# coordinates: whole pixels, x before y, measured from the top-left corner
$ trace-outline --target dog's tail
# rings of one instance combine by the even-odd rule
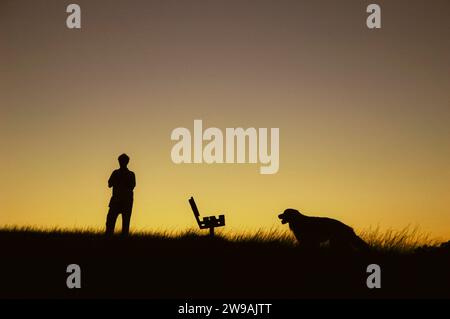
[[[361,251],[367,252],[372,250],[372,247],[362,239],[358,236],[355,234],[354,238],[353,236],[352,244],[355,248]]]

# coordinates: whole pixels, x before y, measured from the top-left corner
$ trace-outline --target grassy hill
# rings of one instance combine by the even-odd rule
[[[125,238],[117,236],[106,238],[101,233],[5,229],[0,231],[1,260],[0,265],[0,298],[9,298],[291,298],[450,298],[450,246],[432,246],[419,249],[403,244],[408,242],[408,237],[393,234],[375,237],[368,241],[374,245],[374,251],[369,253],[351,252],[336,252],[326,247],[314,252],[302,251],[288,235],[278,234],[227,237],[219,236],[212,238],[192,232],[171,236],[164,234],[135,234]],[[82,289],[67,289],[66,284],[66,267],[70,264],[77,264],[81,266]],[[381,266],[381,289],[370,289],[366,287],[367,266],[374,263]]]

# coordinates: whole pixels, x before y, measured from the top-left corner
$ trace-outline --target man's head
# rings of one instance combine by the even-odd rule
[[[126,168],[129,162],[130,158],[124,153],[125,154],[121,154],[118,158],[119,163],[121,168]]]

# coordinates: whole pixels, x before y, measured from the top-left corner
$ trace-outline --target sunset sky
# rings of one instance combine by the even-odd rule
[[[113,169],[118,168],[117,156],[124,152],[131,156],[130,167],[136,174],[135,202],[131,225],[133,230],[182,230],[196,226],[187,198],[194,196],[202,215],[225,213],[229,230],[240,231],[271,227],[286,229],[275,216],[287,207],[297,208],[305,214],[337,218],[359,230],[379,225],[383,229],[415,225],[437,237],[450,238],[450,4],[448,0],[419,1],[214,1],[49,1],[1,0],[0,5],[0,140],[1,149],[0,228],[8,225],[71,228],[104,228],[110,193],[107,181]],[[174,128],[185,127],[192,131],[194,119],[202,119],[204,127],[280,128],[280,170],[274,175],[259,175],[260,164],[173,164],[170,155],[174,143],[169,137]],[[366,26],[366,5],[375,2],[382,7],[382,29],[370,31]],[[82,8],[82,30],[66,29],[66,5],[77,2]]]

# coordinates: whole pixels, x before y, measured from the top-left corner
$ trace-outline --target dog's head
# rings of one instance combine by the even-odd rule
[[[290,223],[290,222],[295,220],[302,216],[300,212],[297,210],[289,208],[290,209],[287,209],[282,213],[278,215],[278,218],[281,219],[281,223],[283,224]]]

